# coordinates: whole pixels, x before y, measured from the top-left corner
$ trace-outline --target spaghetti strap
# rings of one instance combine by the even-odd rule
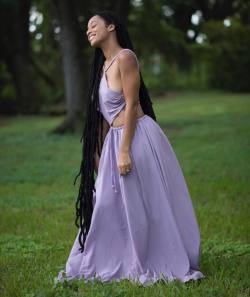
[[[133,53],[136,59],[138,65],[139,67],[139,63],[135,53],[130,49],[126,48],[124,48],[118,52],[112,59],[108,66],[107,66],[105,70],[104,68],[104,72],[106,72],[110,67],[111,66],[115,59],[120,53],[121,52],[124,50],[128,50]]]

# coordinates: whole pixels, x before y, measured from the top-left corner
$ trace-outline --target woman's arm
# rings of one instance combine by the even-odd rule
[[[131,160],[129,154],[131,143],[133,138],[136,125],[137,117],[137,110],[139,98],[140,79],[140,75],[137,60],[134,54],[128,51],[123,51],[118,58],[119,68],[121,77],[122,85],[123,92],[126,103],[126,107],[124,117],[124,125],[123,136],[121,141],[119,159],[119,169],[121,174],[126,174],[126,170],[130,170],[132,167]]]
[[[102,129],[103,133],[102,134],[103,134],[102,141],[103,142],[108,132],[110,127],[108,122],[103,118],[103,131]],[[98,173],[99,163],[100,157],[98,155],[97,148],[96,146],[95,155],[95,171],[97,175]],[[101,124],[99,127],[99,141],[100,143],[101,136]]]

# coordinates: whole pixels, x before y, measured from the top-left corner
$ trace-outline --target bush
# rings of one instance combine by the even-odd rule
[[[211,46],[210,59],[210,69],[209,74],[211,85],[217,88],[240,92],[246,92],[250,91],[250,75],[249,71],[250,65],[250,57],[249,53],[250,43],[250,26],[244,26],[236,21],[233,20],[230,27],[225,27],[221,21],[209,21],[204,25],[203,30],[207,34],[208,40]]]

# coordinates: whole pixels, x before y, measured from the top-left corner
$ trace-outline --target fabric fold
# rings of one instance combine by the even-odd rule
[[[145,115],[137,119],[135,133],[131,145],[130,154],[132,162],[132,168],[129,174],[120,176],[117,164],[118,155],[124,127],[111,127],[105,139],[100,160],[98,174],[95,185],[96,191],[93,191],[93,203],[94,207],[91,224],[85,244],[85,251],[81,254],[79,250],[78,233],[77,235],[66,264],[65,270],[59,271],[58,280],[79,278],[86,281],[97,279],[104,282],[128,279],[133,282],[144,285],[150,285],[160,280],[167,283],[176,279],[182,282],[204,278],[206,276],[199,270],[200,244],[200,235],[198,225],[191,198],[179,163],[166,135],[162,131],[159,125],[149,116]]]

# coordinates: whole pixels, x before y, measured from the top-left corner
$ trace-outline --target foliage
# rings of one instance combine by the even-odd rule
[[[188,0],[168,1],[161,0],[157,1],[132,1],[128,12],[128,28],[141,64],[143,76],[150,92],[159,95],[171,90],[182,89],[205,89],[209,87],[242,92],[248,92],[250,88],[250,77],[248,69],[250,65],[250,58],[248,53],[250,45],[249,13],[250,1],[227,0],[219,1],[200,1]],[[8,16],[6,8],[15,8],[12,12],[12,17],[21,2],[0,0],[2,8],[1,44],[3,45],[0,58],[3,63],[0,67],[0,106],[1,112],[10,113],[18,113],[19,103],[17,88],[14,83],[15,80],[10,72],[9,63],[6,59],[18,46],[11,42],[9,46],[11,50],[5,50],[6,41],[11,40],[12,25],[18,28],[17,36],[22,36],[21,31],[27,34],[30,61],[33,81],[35,85],[33,94],[29,100],[29,105],[36,100],[40,106],[40,111],[49,113],[54,110],[68,109],[65,98],[65,86],[62,63],[64,58],[59,45],[60,35],[60,27],[51,1],[33,0],[24,2],[30,5],[30,17],[34,11],[41,13],[43,17],[43,22],[36,22],[34,14],[30,20],[26,17],[25,22],[21,22],[25,27],[25,32],[21,26],[17,26],[17,17],[13,22]],[[83,66],[86,81],[89,70],[93,50],[86,41],[85,30],[88,18],[93,10],[99,5],[99,8],[114,8],[121,7],[122,1],[108,1],[101,4],[97,1],[85,2],[75,0],[71,12],[76,14],[83,45],[81,49],[81,55],[88,65]],[[198,33],[206,33],[207,39],[203,44],[199,44],[195,41]],[[202,16],[199,24],[192,24],[192,17],[198,10]],[[225,18],[230,19],[232,25],[227,27],[222,23]],[[191,30],[195,33],[193,38],[187,38],[187,30]],[[37,24],[31,32],[26,29],[33,24]],[[15,42],[26,39],[20,39],[12,37]],[[25,91],[30,90],[30,85],[26,86]],[[74,5],[77,11],[73,11]],[[86,85],[82,89],[86,91]]]
[[[210,60],[210,65],[211,65],[209,73],[211,83],[213,87],[239,92],[250,92],[250,75],[249,71],[250,65],[250,57],[249,53],[250,43],[250,26],[244,26],[239,22],[232,20],[232,25],[228,27],[225,27],[222,22],[212,21],[207,22],[204,26],[204,30],[208,37],[208,41],[211,43]]]

